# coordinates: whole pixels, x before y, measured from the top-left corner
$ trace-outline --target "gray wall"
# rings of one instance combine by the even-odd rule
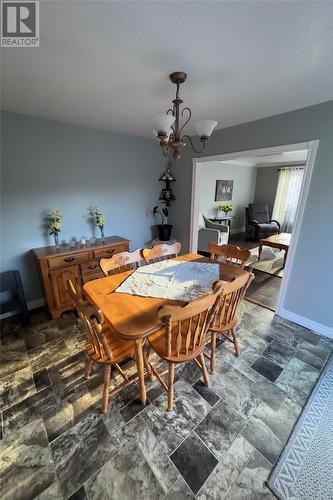
[[[333,327],[333,284],[332,267],[328,263],[333,244],[333,100],[329,102],[220,130],[214,132],[202,157],[206,156],[295,143],[316,139],[320,141],[308,196],[296,254],[286,297],[285,306],[289,311],[327,326]],[[184,150],[182,158],[177,166],[173,168],[176,177],[175,192],[177,198],[171,213],[170,221],[174,221],[177,234],[186,249],[189,242],[192,166],[192,154],[189,145]]]
[[[279,173],[278,167],[274,166],[272,167],[258,167],[257,170],[256,187],[255,185],[254,202],[257,203],[267,203],[269,208],[271,218],[275,199],[278,181],[278,177]]]
[[[105,234],[122,236],[131,239],[131,249],[145,245],[151,240],[151,226],[154,222],[150,213],[159,196],[160,186],[157,179],[166,166],[156,141],[120,135],[101,130],[33,118],[27,116],[3,112],[2,117],[2,173],[1,222],[2,228],[1,251],[1,270],[17,268],[21,271],[25,291],[28,301],[40,298],[43,292],[37,268],[29,250],[53,242],[52,238],[44,237],[41,221],[43,212],[57,208],[63,212],[63,230],[60,238],[92,236],[87,220],[87,207],[97,205],[106,216]]]
[[[229,202],[215,202],[215,194],[216,180],[234,180],[233,193],[231,202],[233,206],[232,215],[236,217],[231,226],[231,232],[234,233],[244,230],[245,222],[245,208],[253,199],[256,180],[256,167],[238,166],[231,164],[223,164],[213,161],[198,164],[199,205],[199,212],[209,217],[216,217],[216,210],[218,206]]]

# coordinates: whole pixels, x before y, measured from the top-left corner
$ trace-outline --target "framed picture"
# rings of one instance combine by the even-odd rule
[[[215,201],[231,201],[232,199],[233,187],[233,180],[216,180]]]

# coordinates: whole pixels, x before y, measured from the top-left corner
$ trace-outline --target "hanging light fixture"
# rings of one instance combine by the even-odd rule
[[[171,151],[174,160],[179,160],[181,155],[181,149],[185,146],[187,141],[191,144],[192,149],[198,154],[203,152],[209,138],[217,124],[215,120],[202,120],[195,123],[194,125],[201,142],[201,149],[197,149],[194,145],[190,136],[186,134],[182,135],[182,131],[191,119],[192,113],[189,107],[179,108],[183,102],[179,95],[179,86],[186,81],[187,75],[183,72],[173,72],[169,77],[172,83],[174,83],[177,87],[175,99],[173,101],[173,107],[164,114],[156,116],[153,122],[155,127],[153,131],[156,138],[160,141],[160,145],[164,156],[167,157]],[[187,120],[181,125],[180,120],[187,113]]]

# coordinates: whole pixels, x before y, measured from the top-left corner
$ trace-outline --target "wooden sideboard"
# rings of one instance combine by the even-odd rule
[[[69,278],[76,283],[77,287],[81,290],[84,283],[104,276],[98,263],[101,258],[108,258],[117,253],[125,251],[129,251],[129,240],[116,236],[104,238],[104,241],[98,240],[92,245],[77,246],[73,249],[68,245],[62,245],[58,248],[55,246],[42,247],[31,250],[39,263],[47,301],[50,313],[53,319],[58,318],[64,311],[73,309],[68,297],[66,290],[66,283]]]

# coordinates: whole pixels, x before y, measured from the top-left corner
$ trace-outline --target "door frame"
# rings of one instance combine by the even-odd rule
[[[307,142],[255,149],[205,157],[193,158],[192,173],[191,219],[190,230],[190,240],[189,244],[190,252],[196,253],[198,241],[199,207],[198,184],[198,164],[213,161],[231,161],[237,158],[265,156],[288,152],[303,150],[307,149],[308,153],[304,169],[303,179],[296,212],[294,225],[282,280],[277,303],[276,314],[286,318],[286,311],[284,306],[286,294],[289,286],[290,273],[293,263],[296,251],[307,198],[315,161],[317,151],[319,144],[319,140],[312,140]]]

